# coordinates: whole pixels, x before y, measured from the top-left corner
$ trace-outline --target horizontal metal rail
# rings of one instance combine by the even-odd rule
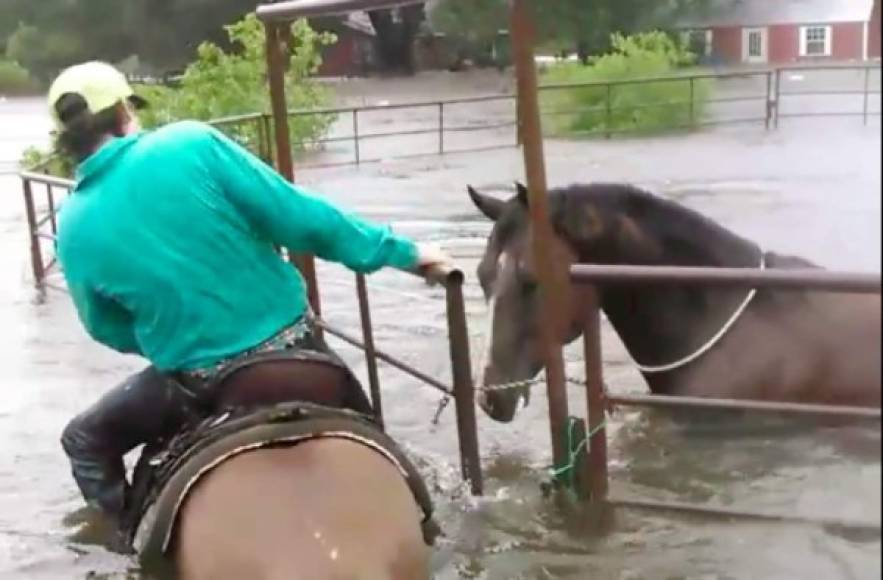
[[[442,383],[409,365],[396,359],[390,355],[375,349],[375,356],[379,359],[407,374],[425,383],[429,386],[449,396],[453,396],[453,390]],[[319,320],[317,323],[321,328],[330,334],[349,344],[362,350],[366,349],[366,344],[351,335],[333,327],[323,320]]]
[[[544,116],[561,118],[594,112],[600,116],[606,116],[597,129],[568,131],[568,135],[574,137],[594,137],[638,134],[650,130],[642,127],[618,126],[619,120],[612,118],[617,112],[682,107],[689,109],[689,122],[673,124],[656,130],[679,131],[707,127],[763,122],[767,128],[777,127],[780,119],[803,117],[863,117],[865,121],[880,114],[869,109],[868,98],[881,92],[869,86],[870,72],[879,70],[879,65],[859,66],[804,66],[724,72],[711,72],[657,76],[626,80],[549,84],[538,87],[541,92],[581,91],[601,90],[608,104],[576,110],[546,110]],[[398,110],[439,109],[439,115],[426,114],[427,122],[437,121],[431,126],[397,131],[367,133],[327,137],[300,141],[297,145],[304,148],[339,143],[355,143],[355,152],[346,161],[309,163],[305,166],[313,169],[337,167],[382,161],[390,158],[401,159],[467,151],[472,149],[451,149],[446,145],[445,135],[451,134],[498,130],[518,126],[514,121],[475,125],[446,126],[444,108],[486,102],[515,102],[516,96],[509,92],[443,100],[418,101],[362,106],[347,106],[316,109],[292,109],[287,111],[290,118],[353,115],[353,126],[358,128],[358,117],[376,112],[387,113]],[[780,75],[790,70],[805,72],[816,70],[831,70],[864,72],[865,86],[863,90],[854,89],[782,90],[780,85],[786,82]],[[612,101],[616,87],[654,83],[680,83],[690,90],[690,99],[631,106],[618,105]],[[381,158],[367,158],[359,145],[366,141],[408,136],[433,135],[438,134],[438,148],[424,153],[385,156]],[[767,81],[766,94],[725,96],[707,99],[700,104],[693,99],[696,81],[754,78]],[[781,103],[811,95],[821,96],[832,95],[864,97],[863,112],[852,111],[789,113],[781,111]],[[268,128],[270,116],[266,113],[251,113],[216,119],[210,123],[223,128],[252,124],[258,135],[258,148],[263,159],[269,160],[273,154],[267,142],[270,137]],[[740,103],[765,102],[764,111],[756,117],[716,118],[708,119],[705,113],[711,106]],[[481,149],[486,150],[503,148],[499,145]]]
[[[785,514],[766,511],[741,509],[729,507],[693,504],[680,502],[644,500],[635,498],[623,497],[610,497],[605,500],[608,505],[636,509],[684,513],[695,516],[754,520],[772,522],[792,523],[841,528],[860,531],[877,532],[881,531],[881,523],[841,518],[806,516],[795,514]]]
[[[655,285],[699,285],[709,287],[747,288],[770,288],[794,290],[808,290],[847,293],[881,293],[881,274],[840,273],[821,270],[765,270],[733,268],[707,268],[656,266],[613,266],[580,264],[571,267],[571,277],[574,282],[581,284],[606,283],[651,283]]]
[[[35,173],[27,171],[18,173],[23,180],[62,188],[70,189],[74,188],[76,184],[73,180],[57,177],[46,174]]]
[[[648,395],[615,395],[606,392],[603,379],[602,348],[598,294],[593,287],[588,293],[593,303],[585,318],[583,336],[588,408],[589,445],[591,452],[587,458],[587,478],[593,499],[612,506],[673,512],[696,516],[734,518],[774,522],[788,522],[880,532],[880,522],[874,522],[778,513],[680,502],[608,497],[609,471],[607,460],[607,435],[604,419],[605,411],[615,410],[617,406],[761,413],[822,419],[881,421],[880,408],[795,403],[787,402]],[[822,270],[764,270],[732,268],[694,268],[634,266],[578,265],[571,267],[571,279],[576,283],[594,287],[613,284],[670,285],[694,285],[706,287],[771,288],[800,291],[812,290],[853,293],[881,293],[880,275],[830,272]]]
[[[605,400],[613,407],[619,405],[635,407],[660,408],[681,408],[710,409],[739,412],[745,411],[774,414],[855,419],[881,420],[881,410],[872,408],[765,401],[760,401],[657,395],[614,395],[608,394]]]

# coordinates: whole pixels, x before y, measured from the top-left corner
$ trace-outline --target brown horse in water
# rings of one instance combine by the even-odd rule
[[[222,379],[213,416],[165,445],[159,453],[143,457],[134,476],[133,508],[128,530],[145,571],[153,577],[187,580],[239,580],[249,578],[269,580],[429,580],[430,545],[438,531],[431,519],[431,501],[420,476],[394,442],[362,414],[340,409],[351,405],[358,384],[345,367],[322,360],[275,360],[271,357],[241,367]]]
[[[805,291],[714,289],[695,286],[609,285],[599,288],[600,306],[641,371],[653,394],[834,404],[881,407],[881,300],[879,295],[854,295]],[[818,268],[804,259],[767,252],[694,211],[631,186],[614,184],[576,185],[550,192],[550,216],[556,236],[552,244],[555,274],[567,291],[556,299],[560,307],[550,320],[563,345],[579,337],[587,302],[584,295],[567,283],[569,267],[575,263],[586,264],[795,269]],[[543,365],[538,343],[536,279],[530,241],[526,188],[518,184],[518,195],[504,202],[468,188],[474,205],[495,223],[477,272],[492,311],[492,336],[482,378],[484,386],[526,380],[538,375]],[[526,388],[482,393],[482,407],[495,420],[506,422],[513,420],[520,399],[529,400]]]

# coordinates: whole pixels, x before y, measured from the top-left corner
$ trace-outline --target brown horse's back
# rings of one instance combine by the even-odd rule
[[[830,397],[832,403],[877,407],[881,407],[881,295],[837,295],[831,294],[819,300],[819,307],[827,310],[827,332],[822,334],[825,338],[827,359],[823,362],[830,366],[831,373],[828,377],[829,392],[820,393],[820,398]]]
[[[238,455],[209,473],[190,495],[183,509],[178,536],[178,563],[181,580],[278,580],[428,580],[428,550],[423,541],[420,523],[422,516],[403,477],[389,460],[364,445],[343,439],[317,439],[289,448],[264,449]]]
[[[762,307],[749,309],[719,345],[684,373],[683,388],[678,394],[727,398],[735,398],[873,407],[881,407],[881,299],[879,295],[856,295],[819,292],[781,294],[787,299]]]

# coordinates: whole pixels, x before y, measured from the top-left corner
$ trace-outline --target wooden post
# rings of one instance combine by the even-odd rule
[[[534,52],[534,28],[525,0],[512,0],[511,12],[512,43],[517,78],[518,94],[519,134],[523,142],[523,150],[529,196],[529,208],[531,223],[531,239],[536,260],[542,305],[538,314],[540,318],[541,343],[545,361],[550,420],[554,460],[556,465],[564,465],[568,458],[565,433],[568,415],[567,393],[565,387],[565,372],[562,349],[554,332],[550,318],[556,306],[555,298],[561,294],[560,289],[555,287],[550,260],[549,243],[553,234],[548,214],[547,186],[537,86],[537,73]]]
[[[273,23],[266,23],[266,50],[267,66],[276,145],[276,167],[280,174],[290,181],[294,182],[294,169],[284,81],[285,67],[287,56],[283,52],[283,30],[289,30],[286,26]],[[299,269],[306,280],[309,302],[316,316],[321,316],[321,307],[313,257],[308,255],[293,256],[292,260]]]

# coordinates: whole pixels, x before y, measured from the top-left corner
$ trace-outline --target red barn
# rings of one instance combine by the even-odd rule
[[[717,64],[785,64],[808,61],[857,61],[880,57],[880,0],[712,0],[702,12],[683,18],[677,27],[689,35],[691,43],[707,60]]]
[[[881,0],[874,0],[874,4],[868,31],[868,57],[874,59],[881,59]]]
[[[375,70],[377,62],[375,51],[375,32],[366,13],[362,12],[355,12],[343,17],[326,17],[311,19],[310,24],[318,31],[334,33],[337,37],[337,42],[330,46],[324,47],[322,51],[322,64],[317,74],[321,77],[343,77],[364,76]]]

